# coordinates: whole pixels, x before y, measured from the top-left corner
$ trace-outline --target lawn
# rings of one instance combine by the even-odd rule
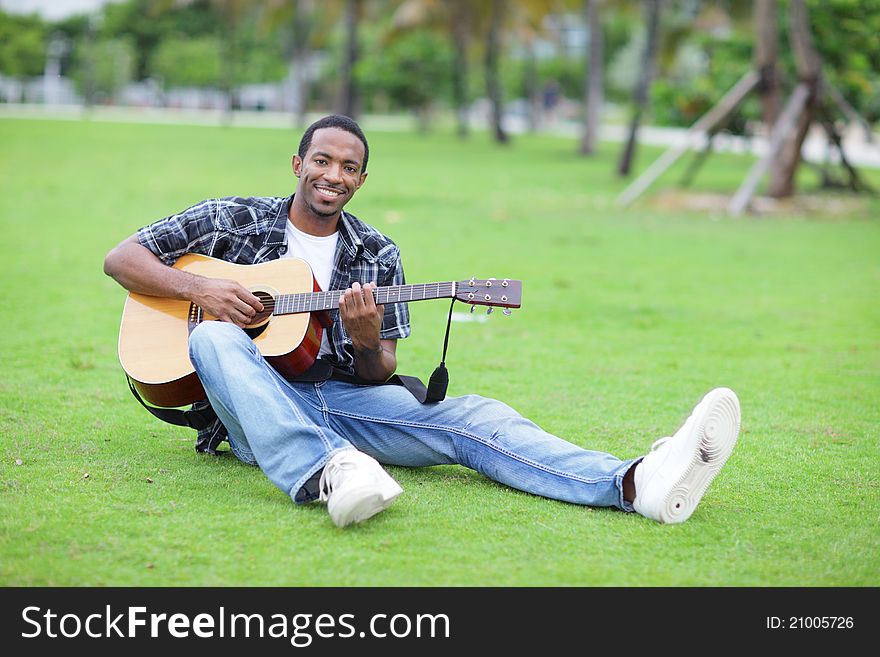
[[[318,504],[297,508],[255,468],[194,452],[193,432],[156,421],[130,395],[115,354],[124,291],[101,272],[103,255],[138,227],[214,195],[288,195],[294,185],[288,162],[300,135],[293,130],[0,119],[0,302],[13,319],[0,337],[0,586],[316,585],[423,586],[877,586],[880,582],[878,463],[880,448],[880,201],[858,201],[833,212],[740,218],[663,206],[649,196],[624,212],[612,202],[624,185],[612,172],[619,145],[607,144],[595,159],[578,158],[572,140],[522,136],[503,149],[478,133],[463,143],[443,133],[422,137],[400,132],[370,132],[369,179],[348,209],[390,235],[402,247],[409,283],[505,275],[524,280],[524,306],[512,316],[453,324],[449,354],[450,394],[478,393],[502,399],[551,431],[583,446],[633,458],[676,429],[705,391],[720,384],[734,388],[741,398],[743,417],[739,445],[689,522],[665,527],[633,514],[568,505],[507,489],[463,468],[389,469],[406,490],[394,507],[361,526],[338,531]],[[412,304],[413,335],[398,348],[400,371],[427,377],[440,357],[447,302]],[[751,161],[734,156],[713,156],[694,184],[701,193],[732,193]],[[638,166],[644,168],[658,152],[642,149]],[[815,189],[814,173],[806,171],[800,183]],[[674,171],[660,181],[658,191],[675,183]],[[880,188],[880,171],[866,174]]]

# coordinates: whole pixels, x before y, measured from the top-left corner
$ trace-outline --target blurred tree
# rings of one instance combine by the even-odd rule
[[[77,57],[80,62],[87,60],[89,64],[78,66],[75,70],[73,77],[77,89],[87,100],[87,105],[119,102],[118,93],[134,79],[136,52],[132,39],[124,37],[112,38],[84,39],[78,44]]]
[[[309,38],[313,23],[312,19],[314,8],[311,0],[300,0],[292,3],[294,9],[292,18],[290,22],[291,30],[291,37],[289,49],[294,86],[293,93],[296,105],[293,111],[295,125],[302,127],[305,123],[305,118],[308,105],[309,89],[309,79],[307,70],[308,58],[310,52]]]
[[[220,74],[217,84],[226,97],[226,121],[231,122],[232,112],[240,106],[237,89],[239,85],[253,75],[277,78],[284,74],[280,65],[281,55],[278,44],[272,43],[272,39],[255,35],[257,10],[261,4],[256,0],[151,0],[129,0],[137,9],[165,19],[167,24],[183,28],[179,30],[166,30],[161,36],[175,35],[181,32],[189,36],[213,36],[219,48]]]
[[[378,55],[361,60],[358,65],[357,76],[365,94],[385,94],[395,107],[415,111],[420,132],[425,132],[429,129],[432,106],[437,98],[448,97],[451,84],[451,61],[453,56],[449,42],[444,36],[427,29],[409,31],[389,42]]]
[[[254,33],[267,46],[277,45],[277,52],[286,63],[286,71],[282,72],[281,59],[277,68],[280,73],[271,79],[282,78],[286,73],[284,93],[288,95],[295,126],[301,126],[305,123],[310,93],[310,67],[314,38],[320,24],[313,0],[269,0],[255,5],[256,24],[258,28]],[[321,12],[321,17],[326,18],[328,12]]]
[[[540,78],[537,48],[537,43],[543,32],[543,22],[550,12],[565,10],[557,0],[522,0],[514,2],[507,22],[512,35],[516,36],[522,47],[524,56],[523,84],[527,110],[527,126],[530,132],[537,131],[542,124],[545,110],[554,111],[555,107],[545,107],[545,100],[552,98],[554,105],[561,91],[559,80],[554,77],[548,78],[543,85]]]
[[[363,0],[344,0],[344,20],[345,35],[341,74],[342,86],[338,107],[338,112],[352,118],[357,118],[360,100],[358,87],[355,72],[359,55],[358,32],[359,25],[363,15]]]
[[[134,77],[139,80],[146,78],[150,73],[150,62],[161,41],[168,38],[218,37],[218,21],[208,0],[181,2],[177,0],[128,0],[124,2],[110,3],[104,6],[100,34],[105,38],[127,36],[133,39],[136,55]]]
[[[810,0],[805,4],[809,15],[809,26],[814,38],[814,45],[823,62],[823,73],[859,113],[871,122],[880,121],[880,26],[880,0]],[[782,27],[785,28],[787,16],[783,15]]]
[[[453,46],[453,66],[452,83],[453,105],[456,111],[457,125],[457,132],[460,138],[466,138],[469,132],[468,109],[469,102],[468,95],[469,65],[468,56],[473,30],[474,19],[472,5],[466,0],[448,0],[452,10],[449,12],[450,30]]]
[[[488,31],[486,37],[485,60],[486,82],[486,89],[491,109],[491,128],[495,141],[501,144],[509,143],[509,137],[502,124],[503,116],[503,93],[499,71],[502,46],[502,31],[507,7],[506,0],[491,0],[491,6]]]
[[[194,38],[172,37],[164,38],[154,52],[149,64],[149,74],[160,80],[165,89],[176,87],[219,87],[221,83],[221,49],[217,38],[212,36],[205,36]]]
[[[45,68],[48,42],[48,31],[45,25],[37,15],[23,16],[0,12],[0,74],[19,79],[40,75]]]
[[[452,48],[451,67],[451,82],[452,104],[456,117],[456,130],[459,137],[466,138],[469,132],[469,105],[470,53],[471,43],[477,33],[477,22],[482,11],[481,3],[474,3],[469,0],[404,0],[395,12],[388,38],[391,42],[401,33],[429,28],[448,35]]]
[[[634,92],[634,108],[630,125],[628,138],[620,159],[617,172],[622,176],[629,175],[634,155],[638,131],[644,110],[648,102],[650,89],[656,70],[656,57],[658,49],[660,18],[662,0],[644,0],[647,39],[641,63],[639,80]]]
[[[594,151],[600,125],[601,110],[604,103],[603,69],[604,65],[604,39],[601,15],[602,0],[583,0],[583,18],[589,34],[589,47],[586,53],[587,62],[585,66],[586,78],[583,83],[584,95],[584,104],[582,134],[579,151],[582,155],[591,155]]]
[[[242,46],[242,25],[247,15],[254,7],[253,0],[210,0],[210,4],[218,18],[222,31],[219,36],[221,67],[220,86],[227,98],[226,107],[226,121],[231,122],[233,111],[239,108],[239,102],[237,90],[238,82],[237,69],[240,65],[245,50]]]
[[[776,0],[755,0],[755,42],[753,60],[760,77],[760,83],[759,90],[761,98],[763,123],[767,126],[772,126],[778,117],[781,106],[781,85],[779,63],[778,9]]]
[[[790,7],[790,45],[795,54],[795,58],[799,83],[798,88],[807,88],[807,97],[802,108],[794,118],[794,133],[786,139],[777,157],[773,160],[768,194],[776,199],[794,195],[794,177],[801,160],[802,147],[809,128],[816,115],[822,70],[822,65],[820,57],[814,46],[807,10],[804,0],[792,0]],[[774,130],[779,126],[774,125]]]

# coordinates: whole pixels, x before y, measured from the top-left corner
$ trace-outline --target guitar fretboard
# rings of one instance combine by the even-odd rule
[[[373,294],[377,305],[391,304],[441,298],[451,298],[455,296],[455,282],[439,282],[433,283],[381,287],[374,290]],[[310,312],[334,309],[339,307],[339,299],[344,291],[322,291],[309,293],[282,294],[275,297],[275,306],[273,314],[277,315]]]

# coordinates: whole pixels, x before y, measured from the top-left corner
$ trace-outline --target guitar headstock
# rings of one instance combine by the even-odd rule
[[[471,279],[457,282],[455,299],[473,305],[495,306],[507,308],[517,308],[521,307],[522,285],[521,280],[503,279]]]

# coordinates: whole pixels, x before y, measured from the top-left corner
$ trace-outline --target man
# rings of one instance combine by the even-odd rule
[[[387,508],[403,490],[378,463],[412,466],[461,464],[517,489],[576,504],[618,507],[663,522],[682,522],[691,515],[707,487],[730,455],[739,431],[739,402],[733,391],[721,387],[708,393],[674,436],[659,441],[645,458],[622,460],[608,454],[586,450],[547,433],[500,401],[470,395],[422,405],[404,388],[394,385],[359,385],[336,379],[316,382],[286,381],[265,360],[242,329],[263,308],[259,299],[234,281],[204,278],[169,267],[181,254],[195,252],[246,265],[294,255],[308,261],[322,290],[343,290],[331,330],[325,331],[319,355],[340,371],[379,384],[396,370],[396,343],[410,333],[407,304],[376,305],[372,292],[376,288],[405,282],[398,247],[388,238],[342,209],[366,180],[369,146],[358,124],[344,116],[328,116],[308,127],[291,164],[298,182],[291,198],[229,198],[208,200],[145,227],[114,248],[105,258],[104,271],[130,291],[191,301],[222,321],[201,322],[190,335],[190,357],[219,420],[199,437],[202,451],[212,451],[226,431],[231,450],[243,462],[258,465],[276,486],[299,503],[321,499],[337,527],[360,522]]]

